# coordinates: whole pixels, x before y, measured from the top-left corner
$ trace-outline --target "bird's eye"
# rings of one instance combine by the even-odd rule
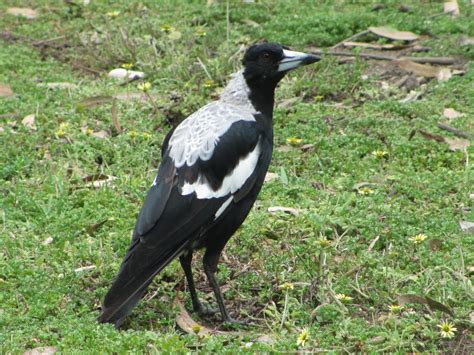
[[[270,53],[266,52],[262,53],[261,58],[264,59],[262,60],[266,62],[270,61],[271,57]]]

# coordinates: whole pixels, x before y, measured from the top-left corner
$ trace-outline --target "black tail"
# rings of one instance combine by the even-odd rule
[[[135,243],[131,246],[121,266],[119,273],[112,286],[105,297],[99,322],[104,323],[112,323],[118,328],[122,323],[125,318],[140,299],[148,286],[154,277],[175,258],[180,254],[187,244],[185,243],[175,246],[171,249],[161,251],[161,253],[154,248],[149,248],[141,243],[138,237]]]

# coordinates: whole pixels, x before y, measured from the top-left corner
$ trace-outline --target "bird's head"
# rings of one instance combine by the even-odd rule
[[[292,51],[281,45],[273,43],[266,43],[251,46],[246,52],[242,62],[244,66],[244,77],[248,80],[264,82],[268,81],[277,84],[284,76],[287,72],[300,66],[318,62],[320,58],[310,54]]]

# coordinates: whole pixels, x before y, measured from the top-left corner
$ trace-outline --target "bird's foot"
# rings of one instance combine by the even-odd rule
[[[200,303],[199,306],[194,308],[194,312],[195,312],[199,315],[197,316],[204,317],[211,316],[219,312],[219,310],[215,308],[213,308],[208,305],[204,305]]]

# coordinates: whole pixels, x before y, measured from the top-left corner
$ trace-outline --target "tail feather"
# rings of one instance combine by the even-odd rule
[[[155,249],[149,249],[139,244],[132,246],[133,250],[124,261],[116,278],[111,288],[106,295],[102,309],[102,313],[99,318],[99,322],[104,323],[112,323],[118,328],[132,309],[141,298],[154,277],[175,258],[178,256],[187,245],[187,243],[183,243],[165,251],[159,254]]]

